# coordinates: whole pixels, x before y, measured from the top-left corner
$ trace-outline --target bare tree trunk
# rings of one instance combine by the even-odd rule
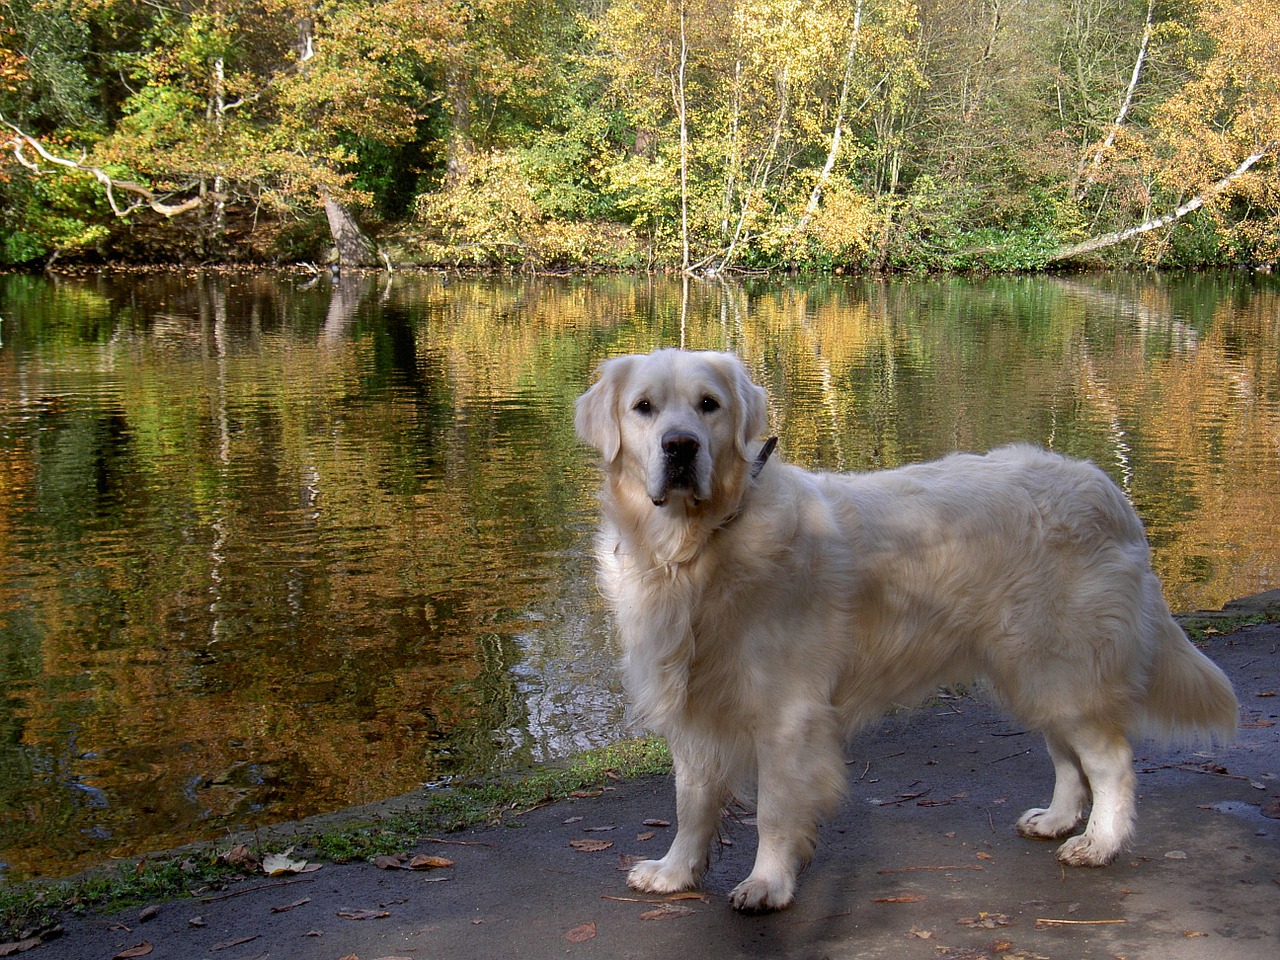
[[[226,117],[225,80],[225,65],[222,57],[216,57],[213,62],[213,79],[214,85],[207,111],[215,131],[215,140],[220,147],[225,135]],[[210,217],[209,238],[212,253],[222,253],[226,231],[226,203],[225,198],[226,186],[224,177],[220,171],[214,178],[211,196],[213,201]]]
[[[1104,155],[1114,144],[1117,135],[1126,120],[1146,60],[1153,31],[1153,22],[1156,0],[1148,0],[1148,9],[1141,43],[1124,99],[1116,118],[1103,142],[1094,155],[1086,178],[1085,173],[1086,162],[1082,159],[1076,175],[1077,185],[1074,191],[1077,199],[1082,199],[1087,190],[1096,180],[1095,174],[1102,162]]]
[[[338,265],[356,267],[375,266],[380,262],[376,245],[360,227],[348,211],[325,190],[322,195],[326,215],[337,252]]]
[[[684,2],[680,3],[680,49],[677,86],[675,99],[678,113],[680,130],[681,225],[682,245],[682,271],[687,274],[690,268],[689,230],[688,215],[688,133],[685,94],[685,73],[687,58],[686,18]]]
[[[1249,156],[1232,172],[1171,212],[1160,217],[1147,220],[1141,224],[1118,231],[1107,233],[1076,244],[1060,248],[1049,255],[1047,262],[1059,262],[1116,245],[1134,237],[1169,225],[1200,208],[1228,187],[1237,179],[1247,173],[1251,167],[1275,149],[1277,142],[1271,141]]]
[[[823,168],[813,188],[805,209],[795,229],[798,233],[804,231],[818,207],[824,187],[829,179],[837,159],[842,137],[842,130],[854,59],[859,39],[863,6],[863,0],[857,0],[852,33],[846,57],[845,70],[839,97],[837,113],[831,140],[831,145]]]

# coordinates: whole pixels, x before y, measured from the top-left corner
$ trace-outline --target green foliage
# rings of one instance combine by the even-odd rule
[[[607,224],[555,216],[557,203],[573,202],[573,193],[534,179],[528,169],[538,170],[547,153],[534,150],[531,158],[523,151],[505,151],[469,157],[466,175],[437,192],[419,198],[416,219],[439,240],[432,251],[434,257],[451,260],[456,265],[491,267],[531,264],[545,268],[581,267],[594,265],[631,266],[636,255],[625,234]],[[546,209],[539,201],[539,195],[546,197]]]
[[[1123,228],[1167,210],[1226,176],[1242,157],[1274,140],[1280,24],[1274,0],[1194,0],[1158,9],[1143,63],[1136,62],[1149,9],[1145,0],[1040,0],[998,9],[981,0],[806,2],[799,0],[628,0],[592,5],[573,0],[335,1],[320,5],[200,0],[178,7],[113,0],[0,0],[0,112],[74,157],[89,142],[88,162],[117,169],[175,202],[207,198],[185,219],[151,222],[140,255],[273,256],[303,248],[292,222],[312,222],[322,192],[379,220],[422,225],[428,254],[440,263],[539,268],[680,264],[687,243],[693,263],[714,269],[1031,270],[1050,262],[1057,244]],[[1280,256],[1280,176],[1270,155],[1201,215],[1096,255],[1097,259],[1177,266]],[[127,250],[124,231],[107,232],[91,190],[60,206],[23,185],[25,166],[0,166],[0,192],[14,200],[0,254],[7,262]]]
[[[0,237],[0,263],[16,265],[32,263],[53,256],[68,256],[94,252],[109,236],[109,213],[97,185],[87,177],[68,177],[55,174],[9,183],[0,194],[7,200],[6,209],[0,215],[4,235]]]

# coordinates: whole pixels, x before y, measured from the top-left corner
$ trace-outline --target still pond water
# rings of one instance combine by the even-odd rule
[[[665,345],[737,349],[770,392],[770,424],[787,459],[814,467],[868,470],[1022,439],[1095,460],[1122,484],[1148,523],[1158,569],[1174,609],[1205,607],[1280,584],[1280,281],[1251,275],[1151,276],[721,285],[623,279],[444,282],[435,275],[316,281],[281,275],[159,274],[69,281],[0,276],[0,878],[49,876],[246,826],[291,819],[604,744],[628,732],[605,618],[593,584],[588,546],[596,515],[593,455],[573,438],[571,405],[603,357]]]

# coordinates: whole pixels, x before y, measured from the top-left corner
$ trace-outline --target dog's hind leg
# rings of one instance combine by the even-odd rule
[[[673,742],[672,747],[676,781],[677,833],[671,847],[662,859],[641,861],[628,874],[627,883],[632,889],[653,893],[671,893],[693,889],[698,886],[709,865],[711,843],[716,836],[728,791],[724,779],[713,771],[710,764],[700,763],[685,754]]]
[[[1060,729],[1049,736],[1057,740],[1059,752],[1065,747],[1078,765],[1078,773],[1069,772],[1063,792],[1064,805],[1055,812],[1054,807],[1060,798],[1057,785],[1051,807],[1038,820],[1030,810],[1019,821],[1019,831],[1030,836],[1050,836],[1050,829],[1063,826],[1072,806],[1065,802],[1078,796],[1075,782],[1081,774],[1092,798],[1092,806],[1085,832],[1062,843],[1057,852],[1057,859],[1066,865],[1100,867],[1112,862],[1131,836],[1135,812],[1136,777],[1133,767],[1133,753],[1125,732],[1106,726],[1079,720],[1071,730]],[[1062,772],[1055,754],[1055,767]]]

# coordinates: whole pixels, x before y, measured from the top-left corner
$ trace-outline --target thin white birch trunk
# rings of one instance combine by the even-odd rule
[[[1223,191],[1276,148],[1277,142],[1271,141],[1249,156],[1232,172],[1171,212],[1132,227],[1100,235],[1076,244],[1060,248],[1049,255],[1048,262],[1058,262],[1071,259],[1094,251],[1116,245],[1134,237],[1172,224],[1183,217],[1199,209]]]

